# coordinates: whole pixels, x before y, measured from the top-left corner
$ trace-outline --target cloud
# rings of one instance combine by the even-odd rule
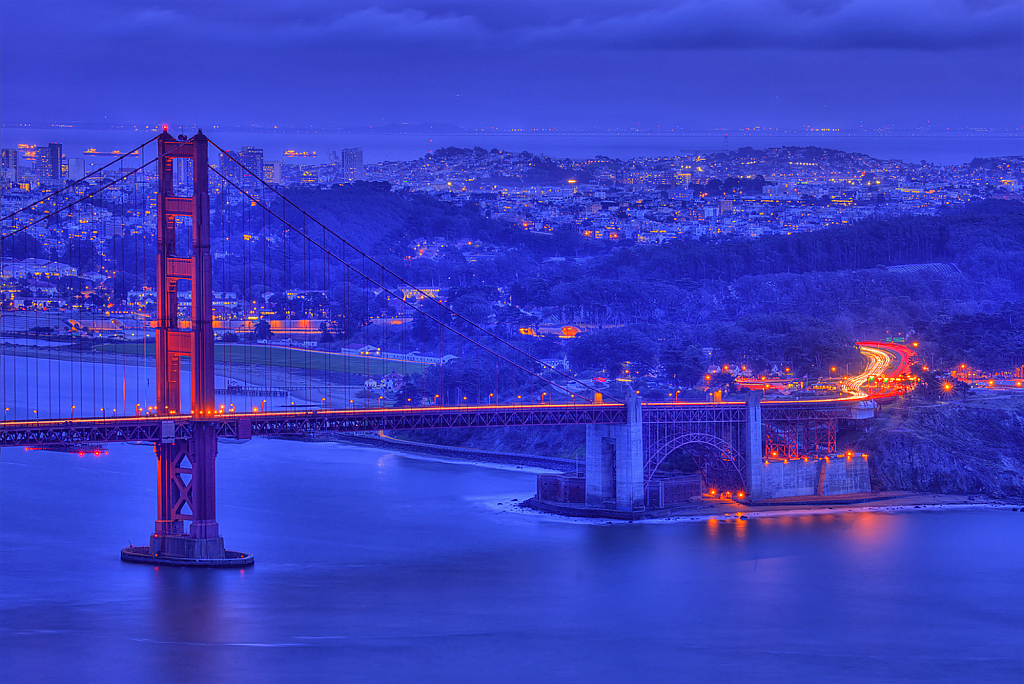
[[[468,43],[483,37],[482,30],[472,15],[446,11],[440,12],[413,6],[398,6],[391,8],[374,4],[347,3],[339,7],[337,3],[302,2],[253,4],[227,0],[216,3],[196,3],[185,0],[166,7],[150,6],[142,9],[126,8],[124,12],[113,11],[114,17],[97,24],[100,37],[106,40],[139,36],[141,32],[151,32],[150,38],[156,40],[199,41],[219,41],[224,44],[255,43],[268,46],[293,43],[299,45],[330,41],[352,46],[369,44],[414,46],[442,42]]]
[[[1024,42],[1024,5],[1018,0],[635,0],[631,2],[604,0],[509,0],[502,2],[465,0],[271,0],[255,3],[245,0],[155,0],[141,7],[135,2],[116,0],[103,4],[88,22],[77,2],[51,18],[79,35],[88,35],[90,26],[104,39],[149,33],[177,40],[217,40],[230,43],[294,44],[332,42],[341,47],[375,45],[383,49],[432,45],[448,47],[613,49],[690,51],[700,49],[783,49],[816,50],[901,49],[940,51],[1002,47],[1020,48]],[[34,24],[49,24],[45,9],[38,6],[17,10],[36,15]]]
[[[564,124],[703,121],[711,125],[785,122],[922,121],[946,118],[978,125],[1019,126],[1020,85],[1024,68],[1024,7],[1020,0],[258,0],[55,0],[39,1],[0,0],[6,38],[0,42],[5,116],[44,119],[139,115],[165,117],[172,106],[192,117],[221,117],[234,121],[448,121],[473,124]],[[187,97],[169,98],[165,75],[187,78]]]
[[[298,39],[355,41],[360,44],[379,41],[409,45],[450,41],[474,42],[484,37],[481,27],[472,16],[451,14],[435,15],[419,9],[407,8],[391,11],[378,7],[368,7],[333,17],[327,21],[300,21],[264,36],[276,40]]]
[[[1021,46],[1024,27],[1021,6],[1018,2],[966,2],[959,0],[764,0],[755,3],[738,0],[693,0],[644,9],[625,16],[579,18],[561,25],[542,27],[524,32],[529,41],[539,44],[566,43],[624,49],[692,50],[699,49],[788,49],[811,50],[904,49],[937,51],[1004,46]]]

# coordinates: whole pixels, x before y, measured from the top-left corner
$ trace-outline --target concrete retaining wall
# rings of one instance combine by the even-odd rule
[[[863,454],[856,454],[851,457],[841,457],[831,458],[827,463],[823,489],[821,493],[825,495],[836,494],[844,494],[871,491],[868,461]]]
[[[846,494],[871,491],[867,459],[860,453],[850,457],[840,456],[818,459],[762,462],[760,476],[760,491],[750,491],[751,499],[756,500],[798,496]]]
[[[542,501],[561,503],[568,503],[581,504],[585,502],[586,494],[585,478],[581,476],[573,476],[566,474],[538,474],[537,479],[537,498]]]

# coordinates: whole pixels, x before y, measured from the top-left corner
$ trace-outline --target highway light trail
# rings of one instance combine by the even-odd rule
[[[856,396],[867,397],[867,393],[863,390],[863,386],[871,379],[877,377],[898,377],[906,373],[909,367],[912,352],[903,346],[886,343],[862,342],[857,344],[860,352],[867,359],[867,366],[863,372],[844,381],[841,385],[845,391]]]

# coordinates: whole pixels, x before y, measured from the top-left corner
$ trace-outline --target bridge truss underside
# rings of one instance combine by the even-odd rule
[[[212,424],[217,437],[235,439],[338,432],[375,432],[380,430],[468,428],[612,424],[626,422],[625,406],[612,404],[544,405],[450,407],[439,409],[384,409],[364,411],[325,411],[305,413],[223,414],[213,416],[206,420],[189,416],[155,418],[151,417],[65,421],[37,421],[0,424],[0,447],[78,447],[84,444],[128,442],[146,442],[157,443],[194,438],[196,424]]]
[[[763,412],[764,434],[764,459],[788,459],[806,456],[825,456],[837,453],[837,438],[839,419],[849,417],[849,410],[844,409],[790,408],[765,408]]]

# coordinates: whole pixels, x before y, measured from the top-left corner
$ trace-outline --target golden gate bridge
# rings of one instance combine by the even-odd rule
[[[77,448],[105,442],[153,443],[157,462],[156,520],[148,545],[123,548],[122,560],[157,564],[227,566],[252,564],[252,555],[226,549],[216,517],[216,462],[218,440],[405,429],[493,428],[580,425],[586,429],[586,463],[576,500],[584,509],[630,514],[667,503],[659,478],[661,467],[674,452],[695,447],[702,485],[746,494],[751,501],[767,497],[773,464],[804,458],[839,458],[836,436],[840,422],[870,418],[872,405],[853,387],[840,397],[810,400],[766,400],[753,391],[740,402],[644,402],[626,385],[614,395],[545,363],[511,339],[474,321],[402,277],[395,267],[357,247],[336,228],[300,207],[284,192],[198,131],[192,138],[172,136],[167,130],[88,175],[6,216],[3,242],[14,241],[36,226],[58,227],[63,217],[82,224],[81,207],[112,206],[103,219],[119,226],[113,237],[114,299],[125,301],[131,287],[143,289],[151,272],[155,309],[139,341],[93,344],[74,338],[67,346],[40,312],[28,312],[1,332],[23,343],[14,357],[4,353],[4,419],[0,426],[0,447]],[[380,354],[309,356],[291,350],[215,339],[224,322],[214,315],[215,293],[240,292],[255,312],[266,292],[301,289],[324,293],[334,332]],[[295,400],[265,400],[253,406],[248,395],[240,395],[238,405],[217,402],[217,377],[254,387],[261,374],[266,385],[287,385]],[[390,369],[403,369],[415,381],[387,401],[355,389],[359,381]],[[409,348],[430,346],[439,364],[418,366]],[[155,213],[155,244],[146,243],[146,212]],[[155,167],[155,198],[145,191],[150,167]],[[139,164],[139,154],[155,142],[157,155]],[[220,169],[209,161],[210,146],[220,152]],[[132,169],[113,169],[132,155]]]

